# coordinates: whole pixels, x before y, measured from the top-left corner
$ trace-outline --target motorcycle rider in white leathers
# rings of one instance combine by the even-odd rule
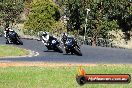
[[[43,45],[48,45],[49,38],[49,34],[47,32],[43,32],[42,38],[43,40],[41,41],[45,44]]]
[[[8,34],[9,32],[13,32],[15,30],[12,30],[12,29],[8,27],[8,28],[5,29],[4,34],[4,35],[7,40],[7,42],[8,40],[10,44],[10,40]]]
[[[53,40],[56,38],[57,39],[55,36],[50,36],[49,33],[45,32],[43,32],[42,37],[42,41],[44,44],[45,45],[49,45],[52,41]]]

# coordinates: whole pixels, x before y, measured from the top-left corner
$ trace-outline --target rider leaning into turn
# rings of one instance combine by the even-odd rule
[[[45,44],[43,45],[47,45],[47,43],[49,39],[49,34],[47,32],[43,32],[43,35],[42,36],[44,41],[41,41]]]
[[[65,44],[68,38],[72,38],[73,43],[79,48],[79,46],[75,37],[71,36],[69,36],[65,33],[63,33],[61,41],[62,41],[65,47]]]
[[[4,33],[4,35],[8,42],[9,41],[10,43],[9,38],[9,32],[15,31],[13,30],[9,27],[7,28],[5,28]]]
[[[52,40],[56,37],[52,36],[50,36],[49,33],[45,32],[43,32],[42,37],[43,37],[43,41],[41,41],[45,44],[43,45],[47,45],[51,44]],[[64,46],[68,37],[66,34],[67,33],[63,33],[62,37],[62,41],[64,44]],[[73,37],[72,36],[73,40],[71,41],[73,41],[76,46],[77,44],[77,47],[79,47],[77,43],[77,40]]]
[[[65,45],[66,39],[67,41],[67,37],[66,33],[63,33],[62,37],[62,41]]]
[[[15,30],[13,30],[9,27],[7,28],[5,28],[4,34],[5,38],[7,38],[10,31],[11,32]]]
[[[45,44],[43,45],[47,45],[50,44],[55,37],[54,36],[50,36],[49,33],[45,32],[44,31],[42,36],[44,41],[41,41]]]

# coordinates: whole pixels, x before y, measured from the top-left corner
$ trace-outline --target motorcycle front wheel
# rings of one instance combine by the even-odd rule
[[[23,45],[23,43],[18,37],[17,40],[17,44]]]
[[[63,51],[60,46],[56,45],[56,51],[60,53],[63,53]]]
[[[82,56],[82,54],[80,50],[76,47],[74,47],[74,53],[79,56]]]

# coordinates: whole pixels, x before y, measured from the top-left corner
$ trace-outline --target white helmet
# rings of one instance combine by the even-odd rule
[[[43,32],[43,36],[45,37],[49,34],[47,32]]]
[[[8,27],[9,31],[13,31],[13,29],[9,28]]]

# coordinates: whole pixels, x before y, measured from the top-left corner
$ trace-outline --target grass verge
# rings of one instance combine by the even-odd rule
[[[29,53],[30,52],[24,49],[13,46],[1,45],[0,46],[0,57],[4,57],[13,56],[19,56],[28,55]]]
[[[132,83],[126,84],[86,84],[83,86],[79,86],[76,81],[75,78],[76,73],[77,75],[78,66],[71,66],[53,67],[38,67],[34,66],[30,67],[26,66],[27,67],[0,67],[0,88],[130,88],[132,87]],[[132,65],[112,65],[98,65],[94,66],[85,66],[83,67],[89,75],[90,74],[122,74],[126,73],[132,75]]]

